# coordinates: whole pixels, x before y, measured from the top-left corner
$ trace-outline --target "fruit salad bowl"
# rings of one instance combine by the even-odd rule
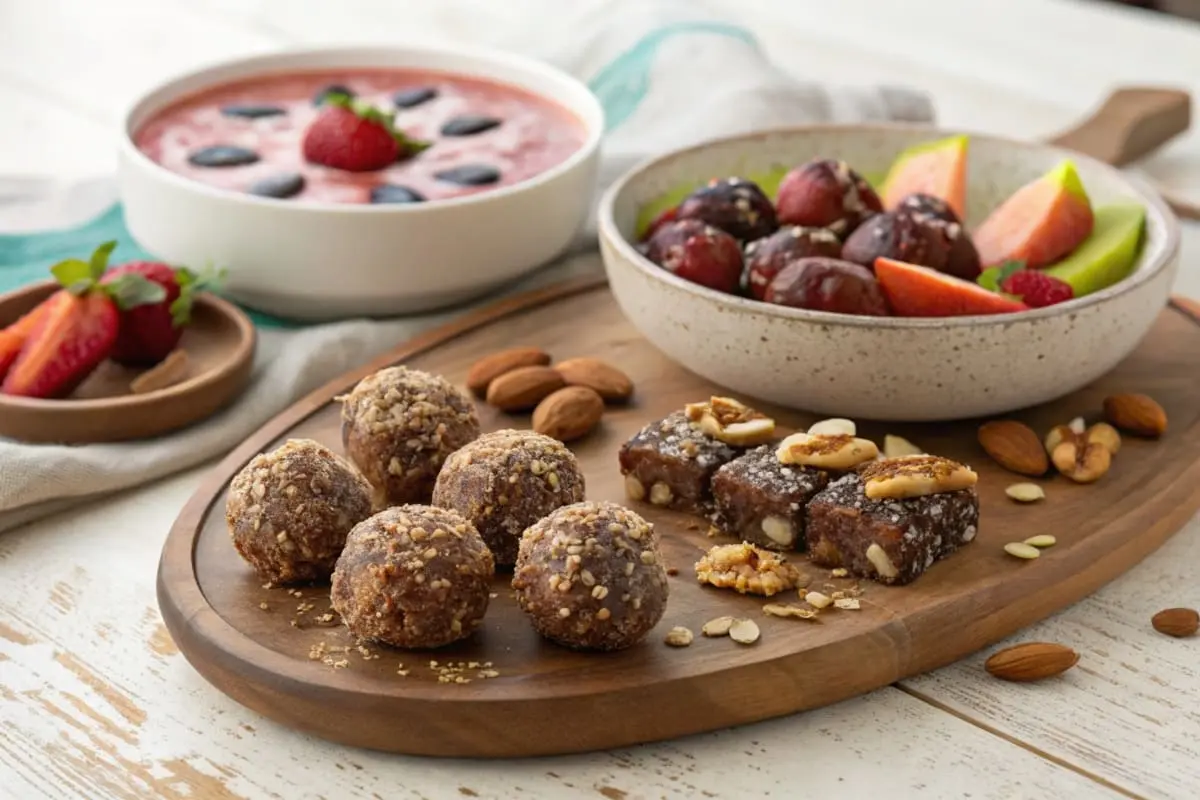
[[[119,147],[119,183],[127,224],[136,241],[161,260],[195,266],[210,263],[227,270],[226,294],[239,302],[283,316],[310,320],[423,312],[476,298],[543,265],[570,245],[592,205],[603,111],[585,85],[553,67],[524,57],[468,49],[401,46],[336,48],[286,52],[226,62],[166,81],[139,98],[124,115]]]
[[[1077,390],[1112,369],[1136,347],[1166,303],[1178,266],[1179,228],[1163,201],[1140,181],[1096,160],[1051,146],[980,135],[948,139],[956,134],[918,126],[857,125],[794,127],[717,140],[657,157],[630,170],[605,193],[599,211],[600,246],[612,290],[625,315],[653,345],[689,370],[724,387],[784,406],[829,415],[896,421],[940,421],[1000,414],[1056,399]],[[1002,293],[981,292],[977,283],[902,264],[904,276],[916,275],[920,289],[950,287],[936,304],[957,309],[955,316],[881,316],[878,309],[849,314],[759,300],[743,273],[739,288],[714,289],[650,259],[644,240],[649,221],[665,211],[670,219],[690,192],[734,175],[751,180],[776,202],[781,224],[787,212],[780,188],[796,177],[784,174],[819,158],[847,164],[877,187],[902,153],[918,151],[930,141],[965,141],[956,167],[968,190],[952,197],[963,229],[976,232],[994,211],[1032,182],[1059,182],[1069,159],[1065,198],[1082,183],[1097,213],[1094,232],[1078,253],[1046,271],[1069,279],[1082,296],[1042,307],[1029,307]],[[1105,209],[1137,209],[1137,226],[1130,235],[1108,229]],[[848,267],[883,285],[883,267],[899,272],[887,258]],[[1010,307],[969,313],[980,293]],[[919,164],[916,184],[939,172],[939,165]],[[781,272],[766,291],[786,294]],[[911,297],[886,296],[928,314]],[[1114,280],[1112,269],[1124,257],[1123,277]],[[1004,213],[1019,220],[1023,215],[1009,203]],[[889,178],[878,194],[886,198],[894,182]],[[859,293],[839,292],[857,304]],[[977,239],[980,251],[996,245]]]

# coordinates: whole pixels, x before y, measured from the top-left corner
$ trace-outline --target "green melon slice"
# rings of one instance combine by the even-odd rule
[[[1145,223],[1145,208],[1136,204],[1115,204],[1096,209],[1093,232],[1067,257],[1043,270],[1047,274],[1071,284],[1077,298],[1098,291],[1125,278],[1131,273],[1138,255]]]

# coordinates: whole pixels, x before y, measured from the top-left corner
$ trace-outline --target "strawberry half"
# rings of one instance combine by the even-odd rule
[[[362,172],[382,169],[402,158],[407,158],[427,148],[429,143],[412,139],[394,127],[394,116],[346,94],[332,93],[324,100],[321,112],[306,130],[302,144],[304,156],[309,162],[352,172]]]
[[[39,398],[55,398],[67,396],[108,356],[117,338],[120,313],[118,303],[127,308],[142,303],[162,301],[164,289],[134,274],[106,286],[99,283],[116,242],[109,242],[100,246],[88,261],[70,260],[54,265],[50,270],[64,287],[41,304],[36,310],[9,327],[30,326],[19,353],[4,378],[0,391],[12,395]]]
[[[0,330],[0,379],[4,378],[11,366],[16,360],[26,340],[51,305],[52,295],[6,328]]]
[[[195,297],[199,292],[212,289],[220,282],[222,276],[211,271],[201,275],[186,268],[175,268],[160,262],[131,262],[114,267],[106,273],[100,284],[115,287],[121,312],[118,337],[109,357],[126,366],[152,366],[159,363],[177,347],[186,325],[190,323]],[[127,276],[136,276],[162,288],[162,299],[156,302],[123,302],[123,287],[129,287]]]

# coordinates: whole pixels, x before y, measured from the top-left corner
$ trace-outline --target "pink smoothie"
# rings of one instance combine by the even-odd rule
[[[587,135],[582,123],[567,110],[550,101],[510,85],[445,73],[407,70],[344,70],[298,74],[270,75],[218,86],[181,100],[159,112],[134,133],[134,143],[147,156],[170,171],[219,188],[242,192],[259,182],[292,172],[304,176],[304,188],[290,200],[352,203],[369,203],[371,190],[384,183],[406,187],[431,200],[463,196],[525,181],[558,165],[582,147]],[[301,145],[306,128],[321,110],[312,100],[323,88],[336,84],[350,88],[357,97],[387,111],[396,110],[396,126],[414,138],[432,142],[432,147],[409,159],[375,172],[353,173],[306,163]],[[203,148],[220,145],[248,148],[260,156],[257,162],[240,166],[208,167],[191,164],[188,157]],[[483,186],[461,186],[435,176],[440,171],[471,164],[491,166],[500,172],[499,180]],[[469,135],[448,137],[439,132],[445,122],[464,115],[478,115],[501,120],[497,127]],[[238,105],[274,106],[283,110],[282,114],[251,119],[226,115],[221,109]],[[434,88],[436,96],[409,108],[395,108],[393,98],[399,90]]]

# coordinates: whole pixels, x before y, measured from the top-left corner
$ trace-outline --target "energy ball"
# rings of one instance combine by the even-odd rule
[[[573,453],[557,440],[531,431],[502,430],[484,435],[455,452],[447,459],[440,472],[433,493],[433,505],[457,511],[473,524],[491,551],[498,566],[511,567],[516,563],[519,542],[525,529],[557,508],[582,501],[585,495],[585,481]]]
[[[232,479],[226,505],[226,520],[235,548],[265,582],[273,585],[324,580],[331,574],[351,528],[372,514],[371,487],[344,459],[313,440],[290,440],[274,451],[256,456]]]
[[[447,456],[480,435],[480,425],[472,402],[467,396],[441,377],[399,366],[382,370],[362,380],[342,401],[342,438],[347,455],[356,464],[373,488],[377,507],[429,502],[438,473]]]
[[[609,651],[627,648],[642,640],[660,620],[666,608],[669,589],[654,527],[635,512],[610,502],[583,502],[561,508],[529,527],[522,537],[513,582],[519,604],[542,636],[569,648]]]
[[[405,505],[387,509],[361,522],[351,531],[332,577],[331,602],[351,632],[358,638],[410,649],[437,648],[467,637],[481,624],[488,606],[494,567],[492,555],[473,526],[455,511],[420,505]]]

